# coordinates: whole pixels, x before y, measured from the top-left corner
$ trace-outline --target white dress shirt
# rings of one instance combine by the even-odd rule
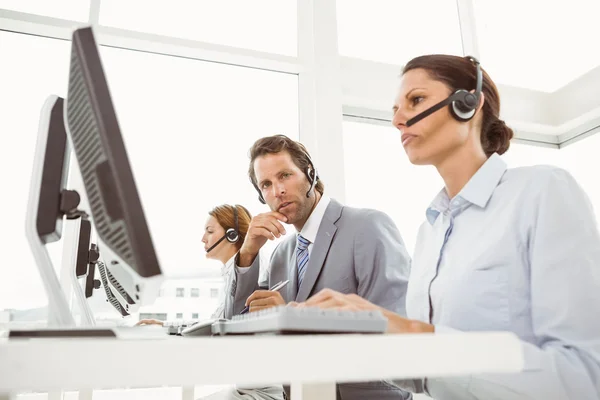
[[[594,213],[588,197],[567,171],[551,166],[539,166],[509,169],[499,155],[493,154],[454,199],[449,199],[445,190],[441,191],[426,211],[427,220],[419,231],[407,293],[407,313],[409,318],[433,324],[438,335],[460,331],[512,331],[521,339],[525,360],[524,372],[517,374],[479,375],[451,378],[434,378],[412,382],[438,400],[505,400],[538,399],[591,400],[600,398],[600,238]]]
[[[211,317],[214,318],[224,318],[225,303],[226,295],[230,289],[233,277],[233,270],[235,263],[235,259],[238,253],[236,253],[233,257],[228,260],[225,264],[221,266],[221,275],[224,283],[224,287],[219,297],[219,304],[217,308],[213,313]]]
[[[311,251],[317,235],[319,228],[324,216],[326,210],[331,200],[328,196],[323,195],[319,201],[303,227],[300,233],[301,237],[302,236],[310,242],[307,249],[310,258]]]

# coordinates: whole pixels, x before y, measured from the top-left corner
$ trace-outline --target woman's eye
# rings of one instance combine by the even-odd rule
[[[424,100],[424,97],[420,96],[416,96],[414,97],[413,97],[411,101],[412,101],[413,106],[417,105],[418,104],[423,100]]]

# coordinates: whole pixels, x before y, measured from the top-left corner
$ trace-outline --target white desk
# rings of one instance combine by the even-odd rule
[[[514,335],[507,333],[466,333],[462,334],[394,335],[275,336],[186,338],[174,337],[163,339],[122,340],[110,339],[70,339],[6,340],[0,341],[0,398],[9,398],[11,392],[32,391],[80,390],[137,387],[180,386],[187,387],[195,385],[291,383],[294,400],[306,399],[335,399],[335,382],[340,382],[460,375],[476,373],[506,373],[522,371],[523,359],[520,343]]]

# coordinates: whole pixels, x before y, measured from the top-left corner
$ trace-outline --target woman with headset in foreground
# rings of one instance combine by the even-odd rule
[[[446,184],[426,210],[415,248],[406,299],[407,319],[383,309],[390,333],[421,333],[473,331],[511,331],[520,338],[525,362],[524,371],[518,374],[486,374],[463,377],[435,378],[396,382],[400,386],[415,392],[425,392],[438,400],[600,399],[600,238],[592,206],[586,194],[567,171],[551,166],[537,166],[509,169],[500,157],[509,147],[513,132],[499,117],[500,99],[496,86],[474,58],[442,55],[416,57],[404,67],[401,85],[394,106],[393,124],[400,132],[403,147],[412,164],[435,166]],[[360,297],[324,290],[298,306],[351,309],[379,309]]]
[[[209,216],[205,223],[205,230],[202,240],[207,258],[222,261],[222,274],[225,284],[225,288],[219,302],[219,307],[212,313],[212,318],[231,318],[231,315],[225,315],[225,302],[228,297],[223,294],[230,289],[234,275],[233,271],[235,257],[244,242],[252,217],[249,211],[241,205],[219,205],[209,212]],[[283,386],[267,386],[269,387],[246,388],[236,387],[201,398],[207,400],[232,400],[236,399],[257,400],[283,400]],[[163,325],[163,321],[151,319],[143,319],[136,324],[140,325],[155,324]],[[233,358],[231,362],[237,362]]]

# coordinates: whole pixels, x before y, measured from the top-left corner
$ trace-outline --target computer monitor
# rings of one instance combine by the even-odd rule
[[[76,216],[79,202],[77,193],[66,189],[69,157],[70,152],[63,118],[64,100],[57,96],[50,96],[45,102],[42,108],[34,157],[26,219],[25,232],[49,300],[48,309],[48,324],[52,326],[71,326],[75,324],[69,307],[45,244],[57,241],[62,237],[63,222],[65,215]]]
[[[158,294],[163,278],[131,169],[104,74],[97,46],[91,28],[81,28],[73,33],[72,49],[67,100],[51,95],[43,106],[33,167],[27,215],[26,233],[49,298],[49,325],[71,326],[75,324],[66,294],[71,295],[70,288],[74,290],[88,326],[93,324],[93,317],[85,301],[102,282],[108,300],[123,317],[135,311],[141,306],[152,303]],[[59,280],[45,245],[61,238],[65,216],[69,220],[64,238],[63,269]],[[81,183],[76,191],[66,189],[71,147],[75,155],[75,167],[81,175]],[[85,210],[80,209],[81,199],[85,199]],[[96,235],[96,243],[91,242],[92,230]],[[78,279],[86,277],[81,289]]]
[[[140,306],[152,303],[158,294],[163,278],[130,165],[103,69],[96,41],[91,26],[73,31],[72,47],[68,89],[65,112],[66,130],[76,158],[89,206],[92,224],[97,234],[97,244],[101,259],[106,268],[106,277],[116,296],[127,312],[131,312]]]

